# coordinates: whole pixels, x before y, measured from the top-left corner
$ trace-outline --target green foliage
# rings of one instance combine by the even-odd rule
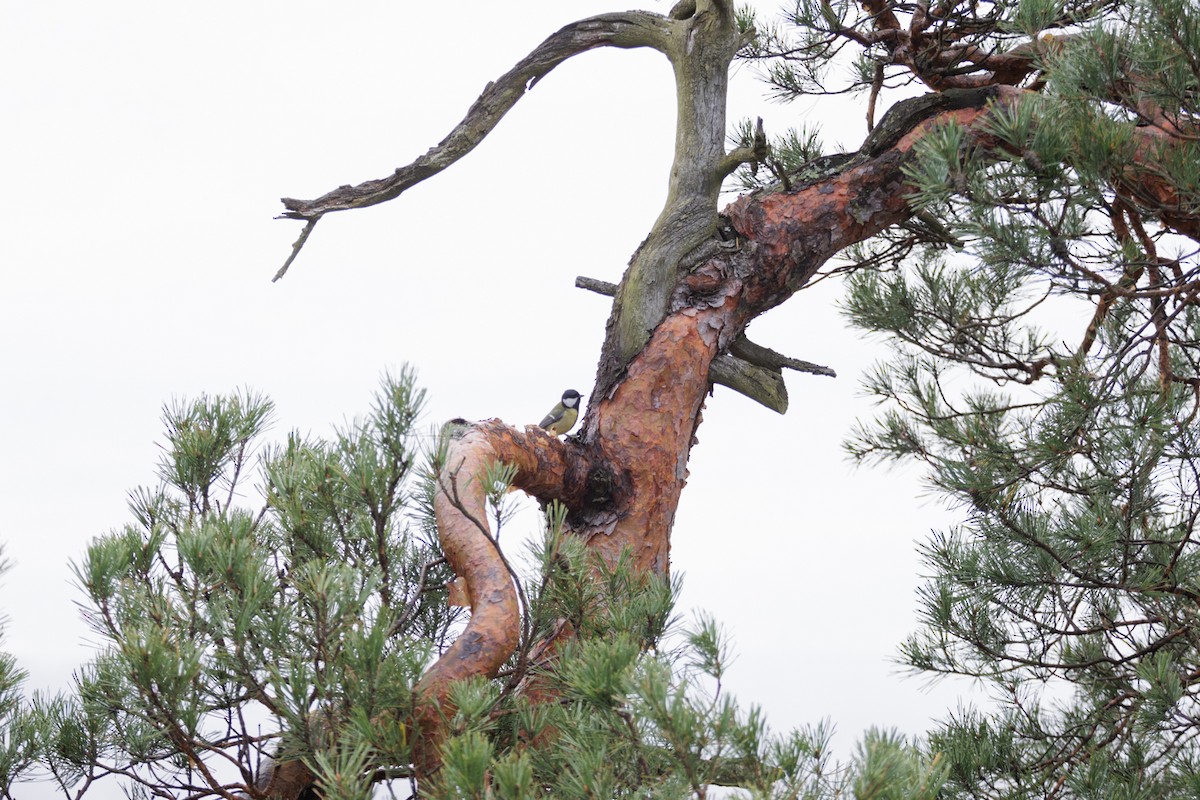
[[[549,669],[539,666],[530,677],[539,690],[549,692],[556,702],[541,702],[476,681],[456,687],[453,735],[444,746],[445,766],[429,796],[460,798],[494,796],[528,799],[539,797],[703,797],[711,786],[736,786],[758,798],[836,798],[862,783],[864,798],[935,797],[944,772],[921,750],[892,735],[871,738],[851,765],[832,765],[829,744],[831,729],[825,725],[780,736],[771,733],[759,708],[742,709],[721,690],[731,656],[726,636],[712,619],[701,614],[691,626],[683,626],[671,615],[678,587],[632,570],[628,559],[609,567],[561,531],[562,510],[551,507],[544,539],[534,550],[534,574],[525,584],[532,615],[568,624],[574,634],[562,642]]]
[[[411,780],[413,686],[459,624],[443,588],[450,576],[430,536],[432,477],[444,454],[444,436],[424,468],[418,468],[414,428],[423,398],[410,370],[385,379],[370,413],[323,440],[288,434],[280,446],[261,443],[273,411],[269,400],[249,393],[174,403],[167,411],[161,486],[131,494],[132,523],[94,541],[74,572],[87,597],[88,620],[105,645],[77,675],[74,694],[35,698],[26,717],[8,721],[0,768],[14,778],[42,748],[42,765],[63,790],[76,797],[115,775],[133,795],[216,797],[231,792],[260,797],[277,764],[302,765],[325,800],[367,800],[385,783],[393,794]],[[758,798],[926,798],[941,780],[939,759],[891,734],[873,734],[848,766],[831,763],[828,726],[774,736],[758,708],[742,709],[721,689],[731,652],[721,627],[704,615],[685,628],[672,613],[680,586],[636,571],[629,557],[608,565],[563,530],[564,507],[548,505],[544,535],[531,545],[524,570],[511,566],[526,620],[518,651],[495,679],[475,678],[450,686],[443,768],[419,792],[433,798],[704,797],[712,785],[736,786]],[[483,475],[496,540],[511,514],[513,468],[497,463]],[[244,507],[248,466],[257,459],[262,500],[257,510]],[[560,635],[551,659],[534,657],[536,647],[555,631]],[[0,714],[11,715],[15,695],[0,692]],[[0,686],[12,676],[10,662],[0,660]]]
[[[847,252],[847,316],[864,331],[890,336],[895,356],[868,375],[867,390],[886,406],[848,445],[857,460],[915,460],[925,466],[930,483],[964,510],[963,522],[923,546],[929,579],[921,591],[922,626],[902,647],[913,669],[974,676],[994,688],[999,712],[958,711],[923,743],[873,730],[848,764],[833,764],[826,724],[776,736],[757,707],[741,708],[723,689],[730,651],[720,626],[703,615],[687,628],[673,616],[679,586],[635,572],[628,558],[605,564],[562,528],[566,510],[552,503],[523,570],[502,553],[522,603],[521,644],[497,676],[451,687],[442,770],[420,792],[433,798],[701,798],[717,785],[757,798],[920,800],[939,798],[1174,798],[1200,795],[1196,686],[1200,684],[1197,416],[1200,399],[1200,322],[1193,288],[1200,270],[1195,243],[1171,233],[1170,213],[1200,213],[1200,141],[1179,136],[1169,149],[1146,143],[1143,128],[1193,124],[1200,112],[1200,17],[1189,0],[1007,0],[929,4],[798,0],[776,24],[739,9],[737,28],[758,33],[738,54],[758,64],[777,98],[868,89],[871,101],[917,80],[937,89],[988,80],[1007,55],[1029,56],[1030,68],[1012,80],[1040,93],[1014,106],[996,105],[980,131],[948,125],[923,138],[905,173],[917,212],[909,222]],[[78,675],[74,694],[20,704],[12,661],[0,657],[0,785],[5,792],[37,757],[66,793],[80,795],[101,778],[119,775],[131,793],[198,798],[261,793],[274,763],[303,763],[323,799],[360,800],[411,777],[413,686],[461,623],[444,590],[451,576],[434,540],[432,497],[446,439],[419,465],[414,428],[424,398],[408,370],[384,381],[369,414],[323,440],[289,434],[281,444],[264,445],[272,404],[249,392],[176,403],[167,409],[159,485],[130,495],[131,524],[98,538],[74,570],[102,650]],[[768,160],[739,172],[743,188],[779,189],[849,156],[827,155],[813,125],[775,137]],[[512,467],[497,463],[483,476],[497,544],[511,511]],[[1140,192],[1138,169],[1171,188],[1170,204]],[[756,131],[745,122],[732,138],[750,146]],[[262,502],[248,501],[253,471]]]
[[[832,796],[845,777],[825,778],[816,767],[828,769],[828,753],[802,744],[808,741],[801,733],[783,739],[769,735],[758,708],[743,712],[719,690],[728,659],[728,647],[717,625],[704,617],[691,629],[681,629],[671,615],[678,587],[633,571],[628,559],[608,567],[572,538],[561,535],[561,514],[551,508],[546,534],[534,553],[533,575],[524,581],[533,616],[568,625],[573,634],[560,645],[551,668],[538,667],[531,676],[534,684],[557,699],[545,703],[477,681],[455,687],[453,734],[444,747],[445,764],[430,797],[484,797],[490,791],[509,798],[558,797],[687,797],[702,794],[710,784],[739,785],[762,797],[792,797],[800,785],[829,792],[810,796]]]
[[[1103,23],[1081,27],[1042,55],[1044,91],[1013,106],[993,108],[984,129],[994,142],[986,150],[962,127],[947,126],[924,138],[907,170],[918,206],[941,222],[961,248],[894,238],[858,249],[844,307],[856,327],[889,336],[894,356],[867,375],[866,391],[884,406],[876,420],[857,429],[847,448],[858,461],[917,460],[933,485],[964,511],[963,524],[935,535],[922,549],[930,579],[921,591],[922,628],[903,646],[904,661],[917,670],[977,676],[992,686],[1001,710],[993,719],[969,711],[953,716],[929,744],[945,754],[949,797],[1187,797],[1196,783],[1200,638],[1195,612],[1200,575],[1195,522],[1200,512],[1196,426],[1200,315],[1187,287],[1200,271],[1195,242],[1175,234],[1136,193],[1141,170],[1167,181],[1188,214],[1199,210],[1200,143],[1186,137],[1148,158],[1139,130],[1156,119],[1194,120],[1200,89],[1200,23],[1192,3],[1154,0],[1101,8]],[[1003,30],[1028,33],[1052,27],[1068,5],[1017,3],[1004,12]]]
[[[9,653],[0,653],[0,798],[12,798],[14,785],[33,771],[42,750],[45,727],[35,707],[24,701],[20,688],[26,677],[25,672],[18,667],[14,658]],[[0,558],[0,573],[8,569],[8,562]]]
[[[704,796],[712,785],[736,786],[758,798],[833,798],[850,795],[864,798],[935,798],[945,772],[937,760],[893,734],[871,734],[852,764],[832,767],[829,748],[830,729],[826,725],[781,736],[770,734],[759,708],[742,709],[721,691],[720,678],[727,666],[727,643],[714,622],[702,616],[692,628],[670,629],[656,646],[616,628],[575,639],[560,651],[553,670],[542,675],[558,702],[530,703],[526,698],[497,696],[489,714],[476,707],[469,717],[476,720],[511,720],[496,726],[455,718],[458,732],[444,745],[445,766],[429,796],[463,798],[498,796],[531,800],[536,797],[647,797],[676,798]],[[613,596],[615,605],[654,606],[673,602],[648,580],[640,593]]]
[[[270,401],[249,392],[176,403],[164,410],[166,437],[158,487],[131,494],[132,524],[95,540],[74,573],[88,597],[88,620],[107,647],[78,675],[75,695],[34,704],[50,731],[47,765],[63,789],[79,789],[110,773],[153,791],[204,796],[219,794],[226,783],[254,786],[273,759],[302,758],[316,774],[326,797],[355,798],[371,796],[365,764],[408,764],[411,743],[405,727],[413,685],[457,618],[444,604],[447,570],[427,530],[405,510],[410,501],[407,484],[418,455],[414,426],[424,398],[410,369],[384,379],[370,414],[347,425],[328,441],[289,434],[284,445],[261,446],[273,410]],[[263,499],[257,510],[241,505],[254,453],[258,451]]]
[[[894,732],[871,730],[865,737],[859,748],[858,765],[853,783],[853,794],[856,800],[934,800],[939,797],[946,771],[945,761],[939,753],[929,760],[918,752],[906,746],[904,739]]]
[[[882,88],[900,88],[918,80],[912,67],[931,67],[919,61],[925,54],[917,54],[915,65],[897,57],[897,37],[870,35],[879,29],[876,18],[866,5],[850,0],[797,0],[786,5],[778,22],[752,21],[760,36],[738,55],[761,66],[761,76],[776,99],[793,100],[806,95],[858,92],[877,84]],[[982,6],[971,2],[946,2],[926,18],[922,34],[930,52],[950,41],[963,49],[955,51],[956,57],[937,67],[951,74],[968,74],[976,70],[965,55],[972,47],[995,53],[1011,50],[1039,32],[1070,27],[1109,16],[1128,4],[1115,0],[1094,3],[1089,0],[997,0]],[[900,29],[907,28],[920,4],[889,2],[880,5],[900,19]],[[1176,7],[1187,0],[1170,0]]]
[[[770,150],[765,169],[756,164],[744,165],[738,169],[733,178],[734,185],[741,191],[758,189],[775,184],[783,173],[800,180],[805,178],[805,168],[822,157],[825,151],[818,127],[805,125],[798,129],[789,127],[782,135],[769,137]],[[735,126],[730,138],[735,147],[752,147],[755,131],[755,123],[748,119],[743,119]]]

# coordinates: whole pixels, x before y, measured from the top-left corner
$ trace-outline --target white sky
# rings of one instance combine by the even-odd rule
[[[0,608],[10,617],[5,644],[32,675],[27,688],[57,690],[92,652],[68,564],[79,560],[90,538],[127,522],[126,492],[154,480],[161,405],[173,398],[251,386],[277,401],[277,436],[292,428],[320,434],[365,408],[383,370],[411,361],[431,395],[429,424],[455,416],[535,423],[567,386],[589,394],[609,300],[572,288],[577,274],[615,281],[662,207],[673,137],[674,91],[666,59],[647,51],[598,51],[571,60],[542,81],[468,158],[388,205],[326,217],[283,282],[270,283],[300,225],[274,220],[280,196],[314,197],[338,185],[382,176],[442,139],[482,89],[551,32],[575,18],[628,7],[623,2],[316,2],[312,0],[175,3],[0,0],[0,137],[0,372],[4,377],[0,414],[0,537],[15,564],[0,586]],[[739,656],[726,685],[745,703],[761,703],[776,730],[832,718],[844,753],[871,724],[918,733],[956,704],[962,686],[902,677],[891,658],[912,627],[919,567],[913,544],[950,519],[907,472],[854,468],[842,457],[841,438],[872,407],[858,395],[858,376],[881,353],[839,320],[833,286],[802,294],[754,324],[750,337],[781,352],[833,366],[839,379],[788,375],[792,410],[782,418],[719,386],[708,404],[674,532],[673,569],[686,575],[685,606],[707,609],[728,628]],[[819,101],[780,106],[740,67],[729,118],[762,115],[770,133],[814,119],[851,149],[863,139],[862,106]],[[115,783],[88,796],[120,796]]]

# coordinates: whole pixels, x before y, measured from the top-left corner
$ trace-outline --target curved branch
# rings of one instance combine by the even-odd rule
[[[490,82],[459,124],[438,144],[406,166],[397,168],[392,175],[354,185],[343,185],[313,200],[282,198],[286,211],[278,217],[307,221],[306,234],[320,217],[329,212],[365,207],[392,200],[413,186],[445,169],[475,148],[495,127],[506,113],[544,76],[571,57],[598,47],[610,46],[622,48],[650,47],[666,54],[672,21],[654,13],[633,11],[599,15],[569,24],[550,36],[510,70],[494,82]],[[304,244],[305,235],[296,244],[288,261],[275,277],[280,278]]]
[[[764,305],[751,305],[756,315],[782,301],[810,279],[821,260],[914,214],[909,202],[912,190],[902,169],[917,142],[938,126],[952,122],[968,129],[974,146],[984,153],[1008,146],[988,134],[986,122],[992,106],[1011,106],[1036,96],[1035,92],[1003,85],[972,90],[948,90],[902,101],[894,106],[869,136],[861,149],[847,161],[835,164],[828,174],[788,193],[769,190],[742,196],[723,211],[739,235],[749,243],[740,257],[785,264],[785,272],[759,268],[752,271],[752,282],[779,294]],[[1200,215],[1186,205],[1184,197],[1157,165],[1167,162],[1164,154],[1182,141],[1157,127],[1138,127],[1133,134],[1132,166],[1112,178],[1114,188],[1152,211],[1166,226],[1181,234],[1200,240]],[[706,278],[695,274],[688,278],[700,288]],[[771,285],[771,281],[782,275],[785,283]]]
[[[418,777],[427,777],[440,766],[440,746],[445,737],[445,721],[453,711],[446,705],[452,683],[474,676],[492,677],[518,646],[521,620],[516,591],[497,544],[488,530],[486,511],[487,491],[481,476],[496,462],[517,467],[513,485],[542,500],[558,499],[570,507],[580,505],[588,483],[590,459],[579,447],[563,442],[535,425],[520,432],[495,419],[465,428],[449,444],[434,503],[439,539],[446,557],[456,574],[464,580],[471,610],[471,620],[449,649],[427,670],[414,689],[415,715],[420,734],[414,742],[414,764]]]
[[[975,137],[983,139],[975,124],[986,118],[991,105],[1013,103],[1023,91],[1002,86],[973,90],[950,90],[901,101],[892,107],[867,138],[860,150],[847,160],[830,164],[828,173],[785,194],[769,190],[742,196],[723,210],[732,227],[749,243],[730,257],[749,266],[733,269],[745,275],[746,289],[742,297],[748,320],[787,299],[810,280],[822,263],[841,250],[913,215],[909,200],[911,190],[903,169],[917,142],[940,125],[952,122],[971,128]],[[688,279],[694,292],[702,292],[704,284],[713,280],[704,269],[695,269]]]

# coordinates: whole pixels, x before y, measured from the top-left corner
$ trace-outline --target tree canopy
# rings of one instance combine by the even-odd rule
[[[1200,18],[1185,0],[1125,2],[798,2],[776,22],[718,0],[683,0],[666,13],[607,13],[564,26],[491,84],[442,142],[385,177],[283,205],[304,227],[278,277],[284,276],[325,215],[394,200],[471,151],[549,70],[595,47],[648,48],[665,56],[675,77],[679,118],[666,204],[616,286],[580,278],[614,302],[581,430],[567,439],[494,421],[446,425],[418,490],[412,482],[418,459],[409,439],[421,397],[409,372],[385,382],[372,413],[326,442],[293,436],[263,457],[264,504],[257,512],[234,501],[271,405],[250,393],[169,408],[161,487],[135,494],[132,525],[97,541],[77,570],[106,649],[80,677],[78,697],[35,702],[32,719],[51,734],[46,763],[69,792],[111,773],[166,796],[367,797],[375,784],[408,779],[429,796],[705,796],[710,785],[735,785],[760,796],[956,797],[1188,797],[1200,787],[1193,688],[1200,679],[1200,650],[1195,639],[1197,485],[1192,432],[1200,402],[1195,301],[1200,230]],[[902,651],[913,670],[975,676],[994,688],[1000,711],[962,710],[919,745],[873,733],[848,772],[830,776],[823,730],[768,737],[757,709],[742,711],[719,691],[726,655],[711,621],[671,637],[670,535],[707,392],[720,383],[782,413],[789,406],[781,369],[823,370],[746,339],[749,323],[817,281],[844,276],[850,324],[894,342],[894,357],[866,377],[883,409],[847,443],[853,458],[923,463],[931,485],[961,506],[963,523],[928,542],[922,625]],[[758,66],[781,99],[859,90],[868,133],[854,152],[825,152],[812,125],[780,134],[746,121],[730,137],[725,105],[729,68],[738,58]],[[507,489],[523,489],[546,507],[546,535],[525,569],[499,544]],[[720,190],[733,184],[745,193],[722,208]],[[453,612],[448,583],[472,611]]]

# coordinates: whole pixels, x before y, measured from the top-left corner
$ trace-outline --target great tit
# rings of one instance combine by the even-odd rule
[[[539,424],[556,436],[567,433],[576,423],[579,411],[580,393],[570,388],[563,393],[561,400]]]

